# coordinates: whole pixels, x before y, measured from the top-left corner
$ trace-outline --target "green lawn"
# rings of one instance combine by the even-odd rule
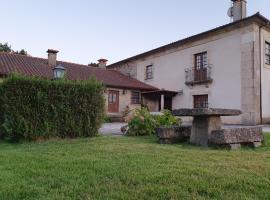
[[[159,145],[154,137],[133,138],[129,137],[101,137],[90,139],[67,140],[15,145],[14,144],[0,143],[0,199],[6,200],[11,199],[117,199],[216,199],[270,199],[270,136],[268,136],[265,145],[257,150],[247,149],[239,151],[216,150],[183,145]]]

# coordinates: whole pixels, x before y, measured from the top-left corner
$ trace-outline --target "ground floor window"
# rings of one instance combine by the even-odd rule
[[[140,92],[136,91],[132,91],[131,94],[131,104],[140,104],[141,102]]]
[[[195,95],[194,98],[194,108],[208,108],[208,95]]]

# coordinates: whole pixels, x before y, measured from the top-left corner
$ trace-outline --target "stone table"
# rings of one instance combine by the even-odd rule
[[[190,116],[194,118],[192,126],[190,141],[193,144],[204,146],[208,146],[208,142],[211,135],[212,131],[219,130],[223,129],[222,128],[221,116],[237,116],[243,113],[240,110],[226,109],[203,108],[201,109],[184,109],[174,110],[173,113],[174,116]]]

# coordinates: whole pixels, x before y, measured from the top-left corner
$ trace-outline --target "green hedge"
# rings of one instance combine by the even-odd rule
[[[15,142],[22,140],[29,140],[46,139],[52,137],[68,138],[83,137],[88,137],[97,135],[99,127],[100,127],[104,116],[104,107],[103,88],[102,84],[97,81],[93,78],[91,80],[83,82],[77,82],[65,80],[57,80],[53,81],[30,77],[25,77],[13,75],[0,84],[0,120],[1,130],[0,135],[9,140]]]

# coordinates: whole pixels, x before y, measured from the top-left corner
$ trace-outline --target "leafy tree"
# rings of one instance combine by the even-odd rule
[[[8,43],[0,43],[0,52],[12,53],[17,54],[24,55],[28,55],[27,51],[23,49],[22,49],[19,51],[14,51]]]
[[[5,52],[9,53],[13,51],[11,48],[11,46],[7,43],[4,44],[0,43],[0,52]]]
[[[22,49],[22,50],[14,52],[12,53],[23,55],[28,55],[26,50]]]
[[[88,66],[95,67],[99,67],[98,63],[90,62],[92,63],[88,64]]]

